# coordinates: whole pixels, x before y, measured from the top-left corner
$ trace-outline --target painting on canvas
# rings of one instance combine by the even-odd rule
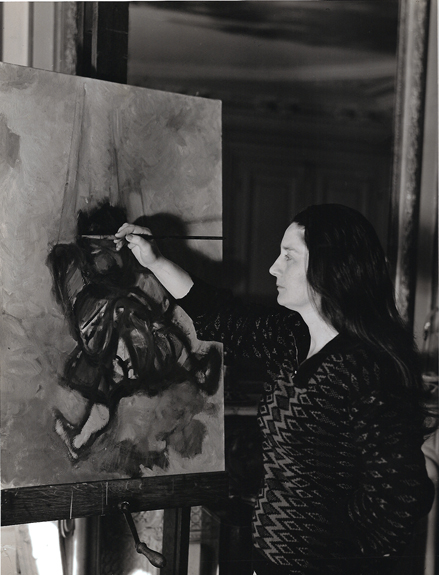
[[[198,341],[192,322],[150,272],[140,266],[126,246],[117,252],[111,237],[125,220],[147,226],[154,232],[176,236],[159,247],[196,273],[200,266],[218,267],[221,259],[221,242],[204,239],[180,239],[189,236],[221,236],[221,135],[220,102],[0,64],[0,183],[2,219],[3,305],[2,339],[5,343],[2,361],[2,486],[17,487],[224,470],[222,348],[218,343]]]

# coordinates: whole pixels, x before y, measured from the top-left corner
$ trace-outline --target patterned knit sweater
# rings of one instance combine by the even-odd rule
[[[280,308],[274,310],[244,304],[226,291],[217,289],[197,280],[187,296],[178,302],[192,318],[200,339],[222,341],[228,356],[251,358],[259,364],[266,374],[265,392],[259,406],[258,419],[263,435],[264,480],[256,503],[253,521],[253,539],[255,547],[270,561],[278,565],[286,565],[290,574],[389,575],[394,558],[400,556],[411,537],[416,522],[429,511],[434,495],[434,488],[426,473],[419,420],[409,399],[403,397],[395,382],[396,374],[387,361],[361,344],[339,335],[331,341],[318,353],[306,360],[310,342],[309,330],[299,314]]]

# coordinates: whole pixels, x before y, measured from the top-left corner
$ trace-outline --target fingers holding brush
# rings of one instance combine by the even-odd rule
[[[160,252],[152,237],[151,231],[147,228],[132,224],[124,223],[116,233],[114,241],[117,250],[120,250],[123,245],[127,245],[141,265],[148,268],[149,266],[154,264],[161,256]],[[151,239],[147,238],[151,235]]]

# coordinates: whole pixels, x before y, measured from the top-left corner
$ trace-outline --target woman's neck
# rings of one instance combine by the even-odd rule
[[[314,310],[313,310],[308,313],[303,314],[303,318],[308,327],[310,334],[310,346],[307,358],[308,358],[317,353],[331,340],[338,335],[338,331],[329,324]]]

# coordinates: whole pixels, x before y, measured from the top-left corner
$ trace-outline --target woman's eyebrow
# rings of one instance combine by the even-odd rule
[[[285,245],[281,245],[281,249],[282,249],[286,251],[292,252],[299,253],[299,252],[296,247],[292,246]]]

